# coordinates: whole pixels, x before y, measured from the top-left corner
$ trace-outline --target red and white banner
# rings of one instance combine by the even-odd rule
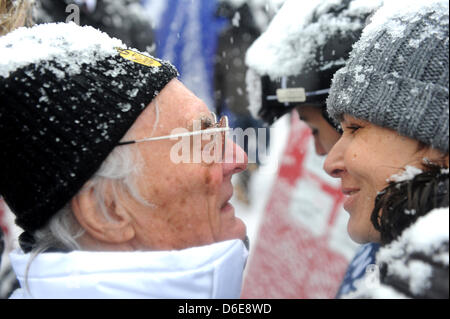
[[[242,298],[334,298],[349,262],[358,246],[352,242],[346,231],[348,215],[342,208],[343,195],[340,190],[340,182],[326,175],[322,168],[324,159],[316,155],[310,129],[294,114],[285,151],[281,158],[279,170],[263,215],[255,243],[252,245],[243,288]]]

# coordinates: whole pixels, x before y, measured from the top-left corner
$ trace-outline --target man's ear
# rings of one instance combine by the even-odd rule
[[[72,209],[75,217],[86,232],[93,238],[103,243],[116,244],[120,244],[125,243],[135,237],[135,231],[131,221],[131,217],[123,206],[117,203],[117,198],[113,198],[112,191],[105,195],[105,203],[103,203],[107,211],[107,217],[102,211],[92,188],[89,188],[78,193],[71,201]]]

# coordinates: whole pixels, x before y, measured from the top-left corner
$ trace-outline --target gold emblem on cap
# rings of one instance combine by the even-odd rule
[[[120,54],[120,56],[126,59],[136,63],[151,67],[158,67],[162,66],[162,64],[156,60],[150,57],[144,55],[138,52],[127,49],[122,49],[117,47],[115,48]]]

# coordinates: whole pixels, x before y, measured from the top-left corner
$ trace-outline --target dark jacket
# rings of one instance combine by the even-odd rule
[[[379,253],[377,262],[380,266],[380,280],[383,285],[389,287],[398,293],[410,298],[431,299],[449,299],[449,267],[448,263],[449,253],[448,226],[448,220],[449,208],[432,211],[429,215],[421,218],[402,235],[400,239],[382,248]],[[442,240],[435,238],[425,243],[427,249],[423,251],[422,247],[421,228],[425,226],[431,219],[441,220],[441,223],[446,223],[447,231],[447,238]],[[431,233],[436,230],[430,229]],[[443,217],[447,214],[447,218]]]
[[[366,298],[419,298],[434,299],[449,298],[449,184],[448,169],[433,167],[409,180],[400,182],[393,182],[377,196],[376,203],[372,216],[372,222],[381,235],[382,246],[376,256],[376,263],[379,269],[379,285],[364,285],[364,282],[359,285],[359,290],[347,297]],[[384,212],[378,217],[380,211]]]

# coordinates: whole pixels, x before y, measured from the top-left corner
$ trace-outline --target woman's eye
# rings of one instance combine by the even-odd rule
[[[361,128],[360,126],[356,125],[350,125],[345,127],[347,128],[347,129],[351,131],[352,134],[356,132],[357,130]]]

